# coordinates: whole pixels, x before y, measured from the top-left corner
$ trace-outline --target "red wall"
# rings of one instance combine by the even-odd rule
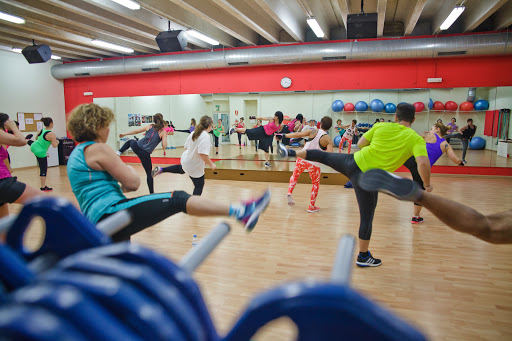
[[[66,112],[70,112],[77,104],[91,103],[94,97],[115,97],[212,93],[282,91],[279,80],[285,76],[292,78],[292,85],[287,91],[308,90],[343,90],[368,89],[425,88],[512,86],[512,56],[484,56],[482,57],[460,57],[428,59],[328,62],[319,63],[241,67],[225,69],[181,71],[69,79],[64,81],[65,106]],[[443,79],[443,83],[426,83],[429,77],[439,77]],[[93,96],[83,97],[85,91],[93,92]]]

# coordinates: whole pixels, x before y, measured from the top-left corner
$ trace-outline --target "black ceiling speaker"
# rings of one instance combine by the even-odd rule
[[[377,38],[377,27],[378,13],[361,13],[359,14],[351,14],[347,15],[347,39],[356,39],[373,38]]]
[[[47,45],[42,44],[44,45],[36,45],[25,47],[22,51],[22,53],[28,62],[29,64],[38,63],[43,63],[48,61],[51,57],[52,53],[51,48]]]
[[[187,41],[188,41],[186,32],[182,30],[174,30],[172,31],[164,31],[159,33],[156,38],[157,43],[161,52],[169,52],[184,51],[187,45]]]

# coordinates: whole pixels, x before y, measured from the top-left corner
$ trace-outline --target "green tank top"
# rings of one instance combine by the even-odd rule
[[[222,126],[218,126],[217,124],[217,129],[216,127],[213,131],[213,134],[217,137],[219,137],[221,133],[222,129]]]
[[[47,130],[43,128],[40,135],[37,138],[32,144],[30,148],[36,157],[40,158],[44,158],[47,156],[47,152],[51,143],[51,142],[44,139],[44,137],[47,132],[51,132],[51,130]]]

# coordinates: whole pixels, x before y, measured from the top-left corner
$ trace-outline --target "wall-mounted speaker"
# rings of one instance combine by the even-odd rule
[[[373,38],[377,38],[377,23],[378,17],[377,13],[363,13],[359,14],[351,14],[347,15],[347,39],[356,39]]]
[[[187,45],[188,40],[186,32],[182,30],[176,30],[172,31],[165,31],[161,32],[157,35],[156,40],[161,52],[169,52],[184,51]]]
[[[52,53],[51,48],[47,45],[42,44],[44,45],[37,45],[29,46],[23,49],[22,53],[28,62],[29,64],[38,63],[43,63],[48,61],[51,57]]]

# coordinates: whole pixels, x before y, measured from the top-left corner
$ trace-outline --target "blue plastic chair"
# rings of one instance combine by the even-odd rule
[[[187,339],[195,341],[206,340],[206,331],[203,327],[189,301],[168,281],[148,266],[112,258],[102,257],[94,253],[89,250],[85,250],[75,255],[68,257],[59,263],[56,268],[62,271],[73,271],[110,276],[117,278],[131,284],[138,290],[152,298],[162,306],[170,317],[176,322]]]
[[[6,240],[8,245],[15,251],[20,253],[26,260],[31,260],[42,255],[49,254],[62,258],[81,250],[108,244],[112,241],[110,238],[101,232],[70,203],[67,200],[55,198],[44,198],[40,197],[33,200],[26,204],[15,221],[12,227],[8,230]],[[23,236],[32,219],[37,216],[41,216],[45,221],[46,225],[46,234],[42,245],[40,249],[33,252],[26,250],[23,246]]]
[[[29,270],[25,261],[17,254],[4,244],[0,244],[0,281],[7,291],[11,291],[22,286],[30,284],[35,280],[35,276],[32,271]]]
[[[0,339],[16,340],[65,341],[83,341],[88,340],[75,327],[57,316],[44,309],[18,304],[8,304],[0,307]]]
[[[108,312],[95,302],[74,288],[63,285],[40,284],[33,286],[24,287],[12,293],[9,298],[13,302],[33,307],[38,307],[46,309],[71,325],[81,332],[86,338],[97,340],[138,340],[138,338],[124,327],[121,323]]]
[[[77,272],[52,270],[41,276],[41,280],[54,285],[66,285],[71,286],[90,297],[123,323],[123,328],[129,328],[134,335],[136,334],[138,339],[153,340],[187,340],[181,332],[179,328],[173,320],[166,315],[164,309],[155,301],[129,284],[117,278],[110,276],[96,275]],[[122,337],[118,340],[124,340]]]
[[[298,340],[302,341],[333,340],[427,340],[424,336],[414,328],[392,314],[362,296],[349,287],[334,284],[312,283],[289,283],[255,297],[234,327],[224,339],[226,341],[238,341],[249,340],[259,329],[272,320],[285,316],[289,317],[296,325],[298,329]]]
[[[207,340],[218,340],[218,335],[211,318],[198,286],[193,279],[188,273],[165,257],[153,251],[138,245],[127,243],[119,243],[97,248],[95,248],[87,251],[105,257],[110,257],[140,264],[147,265],[163,277],[177,289],[188,301],[196,313],[202,326],[206,330]],[[205,237],[200,243],[207,241]]]

